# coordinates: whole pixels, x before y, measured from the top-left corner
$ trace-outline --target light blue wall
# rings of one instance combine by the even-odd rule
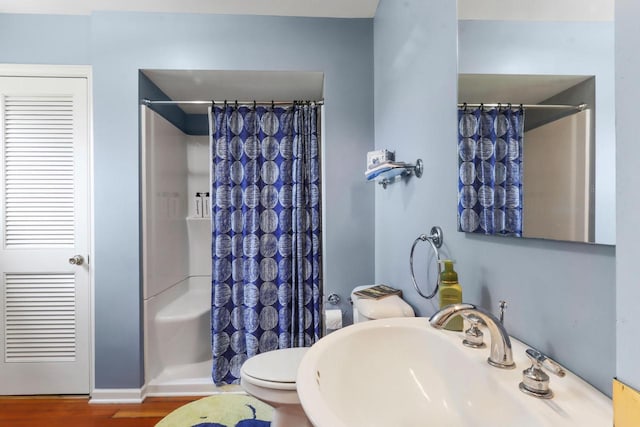
[[[433,225],[442,226],[444,234],[443,252],[456,258],[461,268],[466,269],[466,265],[456,252],[454,243],[461,241],[454,233],[456,221],[456,108],[457,72],[456,39],[457,27],[455,2],[448,0],[414,0],[400,2],[381,0],[374,22],[375,126],[376,149],[396,150],[396,160],[412,162],[421,157],[426,165],[421,179],[413,177],[405,181],[393,183],[385,189],[375,186],[375,235],[376,282],[381,282],[403,289],[403,295],[420,315],[432,314],[435,307],[432,303],[422,299],[412,287],[409,271],[409,254],[412,243],[419,234],[428,233]],[[416,252],[415,267],[420,272],[428,268],[424,259],[429,253],[421,244]],[[424,292],[431,292],[431,286],[426,286],[424,274],[418,274]],[[470,285],[461,272],[462,285],[466,289]]]
[[[617,144],[617,243],[617,311],[616,315],[617,325],[617,359],[616,374],[618,379],[640,391],[640,341],[638,337],[638,305],[640,301],[640,264],[638,260],[640,236],[637,213],[640,209],[640,200],[639,196],[640,178],[636,159],[640,156],[640,146],[638,142],[636,113],[640,96],[640,58],[637,53],[637,42],[640,38],[640,4],[635,0],[615,0],[616,26],[616,122]]]
[[[4,14],[0,13],[0,63],[27,64],[84,65],[90,64],[91,52],[89,40],[89,34],[91,21],[89,16],[38,15]]]
[[[376,246],[375,250],[376,280],[404,289],[404,294],[420,315],[429,315],[437,309],[433,302],[420,298],[412,287],[408,266],[408,257],[412,242],[419,234],[428,232],[432,225],[440,225],[444,231],[444,253],[456,260],[465,300],[477,303],[495,312],[498,300],[503,299],[509,302],[505,323],[507,330],[514,336],[550,355],[609,395],[615,368],[615,251],[613,247],[525,239],[503,239],[456,232],[457,175],[456,120],[457,78],[456,37],[456,3],[449,0],[411,0],[400,2],[382,0],[374,22],[375,128],[377,148],[395,149],[397,158],[409,161],[421,156],[427,164],[423,178],[376,189],[375,207]],[[426,260],[417,257],[415,269],[426,269]],[[426,257],[426,248],[421,254]]]
[[[595,125],[596,151],[596,241],[611,244],[615,243],[615,191],[615,141],[614,26],[613,22],[525,22],[503,21],[459,21],[459,73],[484,74],[595,75],[596,121]],[[490,102],[501,100],[486,100]]]
[[[0,15],[0,62],[47,63],[88,63],[93,66],[95,183],[95,353],[96,388],[136,388],[142,385],[143,377],[139,203],[138,69],[187,69],[321,71],[325,76],[325,131],[324,140],[326,252],[325,292],[343,295],[343,310],[351,310],[346,299],[353,286],[373,282],[373,188],[362,180],[365,153],[373,148],[373,52],[371,19],[327,19],[213,15],[123,13],[96,13],[89,17]],[[44,29],[33,36],[26,29],[31,27]]]

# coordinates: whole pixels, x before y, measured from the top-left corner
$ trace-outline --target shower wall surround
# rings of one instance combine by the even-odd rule
[[[375,128],[377,149],[385,147],[390,139],[395,141],[396,155],[405,158],[424,158],[426,166],[422,180],[408,180],[405,185],[390,186],[385,192],[376,188],[375,213],[376,244],[375,249],[376,282],[387,283],[403,290],[403,295],[414,307],[419,315],[431,315],[437,308],[433,302],[420,298],[412,287],[407,262],[411,241],[435,224],[442,227],[445,237],[442,252],[455,260],[465,301],[477,303],[497,313],[497,300],[505,299],[509,303],[505,318],[506,328],[514,336],[550,355],[609,395],[615,369],[615,248],[606,246],[477,236],[456,232],[457,180],[456,160],[457,156],[456,132],[457,36],[456,3],[448,0],[407,0],[400,5],[392,0],[381,0],[374,22]],[[415,267],[426,269],[425,261]],[[542,299],[543,304],[531,304]]]
[[[144,300],[154,297],[189,277],[189,244],[185,219],[187,215],[187,171],[187,151],[183,133],[155,112],[148,110],[144,112],[144,140],[150,141],[141,148],[144,156],[146,190],[144,195],[146,228],[144,238],[146,242],[146,253],[144,258],[146,262],[143,295]]]
[[[143,139],[148,141],[144,146],[142,152],[145,156],[146,194],[141,195],[145,197],[146,209],[146,278],[142,297],[146,300],[154,297],[192,276],[211,276],[211,252],[210,219],[197,217],[194,196],[198,191],[203,193],[209,190],[209,137],[187,135],[173,125],[157,113],[147,109],[143,114],[144,135]]]
[[[143,264],[144,268],[143,287],[145,358],[145,387],[147,395],[208,393],[216,391],[210,379],[211,366],[210,327],[211,292],[211,220],[197,215],[192,196],[197,192],[205,192],[209,186],[208,137],[187,135],[157,113],[146,107],[141,107],[143,174]]]

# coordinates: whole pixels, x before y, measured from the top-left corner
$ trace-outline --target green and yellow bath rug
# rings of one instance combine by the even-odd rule
[[[252,397],[242,394],[230,394],[226,393],[210,396],[187,404],[173,411],[159,422],[155,427],[270,427],[273,413],[272,407]]]

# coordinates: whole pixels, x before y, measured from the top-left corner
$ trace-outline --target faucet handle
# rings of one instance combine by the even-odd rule
[[[485,325],[484,321],[476,315],[472,314],[463,314],[462,317],[470,323],[469,329],[465,330],[465,338],[463,341],[463,345],[473,348],[484,348],[485,346],[483,339],[483,333],[478,327],[478,325]]]
[[[556,362],[544,354],[537,350],[530,348],[526,350],[526,354],[533,363],[534,365],[538,365],[544,368],[548,371],[560,377],[564,377],[566,373],[562,367]]]
[[[472,313],[465,313],[461,315],[461,316],[473,326],[484,325],[486,326],[485,322],[478,316]]]
[[[565,370],[556,362],[537,350],[529,348],[526,352],[527,357],[531,360],[532,366],[527,369],[523,370],[523,380],[519,385],[520,390],[525,393],[540,398],[549,399],[553,397],[553,393],[549,386],[549,376],[541,369],[544,369],[560,377],[565,377]]]

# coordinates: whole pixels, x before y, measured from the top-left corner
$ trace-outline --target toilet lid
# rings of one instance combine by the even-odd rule
[[[291,348],[289,349],[283,349],[275,350],[257,355],[247,360],[243,365],[241,369],[244,374],[259,380],[271,382],[296,384],[297,370],[301,360],[308,349],[309,348]]]

